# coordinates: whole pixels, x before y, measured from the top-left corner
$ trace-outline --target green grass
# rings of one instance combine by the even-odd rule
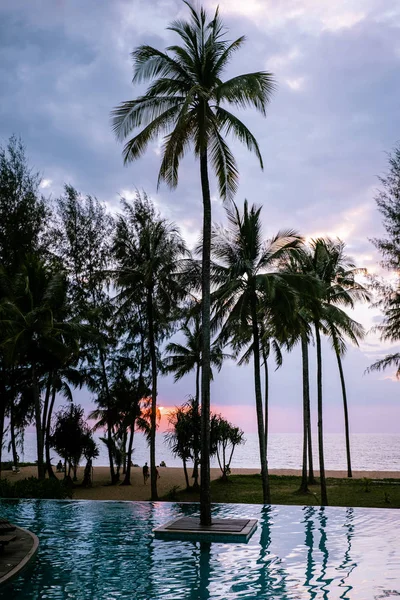
[[[329,506],[392,508],[400,508],[400,481],[387,479],[376,483],[366,479],[328,478],[327,483]],[[224,503],[262,503],[262,488],[260,475],[231,475],[227,482],[216,480],[211,482],[211,497],[213,502]],[[319,485],[310,486],[310,494],[302,494],[298,492],[300,485],[300,477],[294,476],[281,476],[271,475],[270,479],[272,504],[303,505],[320,505],[320,490]],[[174,489],[162,499],[186,502],[194,502],[199,500],[199,494],[193,491],[179,490]]]

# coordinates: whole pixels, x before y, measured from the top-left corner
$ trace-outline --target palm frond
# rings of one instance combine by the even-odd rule
[[[277,88],[272,73],[262,72],[255,72],[237,76],[220,84],[215,90],[215,96],[217,103],[226,102],[242,108],[253,107],[264,115],[266,114],[266,108],[272,97],[273,92]]]

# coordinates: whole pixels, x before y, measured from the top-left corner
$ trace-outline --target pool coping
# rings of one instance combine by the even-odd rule
[[[39,546],[39,540],[37,536],[32,532],[26,529],[21,528],[16,526],[16,530],[31,537],[33,543],[32,546],[22,560],[7,573],[0,578],[0,586],[4,587],[3,586],[7,584],[13,579],[17,577],[34,559],[38,550]]]

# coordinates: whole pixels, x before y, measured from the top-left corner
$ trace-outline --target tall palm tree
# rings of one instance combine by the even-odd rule
[[[164,139],[158,182],[164,181],[172,188],[177,187],[180,162],[191,144],[199,161],[203,204],[202,297],[203,361],[201,388],[202,416],[201,519],[203,525],[211,524],[210,469],[209,447],[210,443],[210,255],[211,233],[211,197],[209,179],[209,162],[216,175],[220,195],[224,200],[234,197],[238,183],[238,166],[225,138],[229,134],[245,144],[247,148],[255,153],[262,169],[262,158],[256,139],[246,126],[228,110],[229,106],[240,108],[253,107],[264,116],[274,88],[271,73],[257,72],[236,76],[223,82],[223,73],[233,55],[244,43],[243,36],[232,42],[228,41],[217,9],[213,17],[209,20],[204,9],[196,10],[186,1],[190,13],[190,21],[176,20],[168,28],[179,36],[180,44],[172,45],[164,52],[147,45],[140,46],[133,53],[134,72],[133,83],[152,82],[144,95],[120,104],[113,112],[113,128],[118,138],[123,140],[136,130],[141,130],[126,143],[123,153],[125,163],[138,159],[145,151],[149,143],[163,133]]]
[[[150,458],[151,472],[151,500],[158,500],[157,488],[155,448],[157,408],[157,391],[159,364],[157,346],[171,327],[176,317],[175,309],[178,301],[184,297],[185,293],[179,282],[179,274],[181,262],[187,254],[186,246],[176,227],[159,216],[147,196],[142,197],[138,192],[132,205],[123,199],[124,215],[118,216],[114,244],[114,251],[117,264],[115,273],[117,285],[119,289],[119,301],[121,305],[137,302],[138,290],[143,297],[145,307],[151,369],[152,410],[151,419]]]
[[[299,492],[308,493],[308,485],[317,483],[314,476],[312,443],[311,420],[309,367],[309,355],[308,348],[312,338],[313,315],[318,313],[320,305],[320,285],[314,277],[307,294],[300,295],[290,319],[290,323],[282,323],[284,330],[281,335],[285,340],[289,351],[300,342],[302,361],[302,384],[303,406],[303,443],[302,476]],[[308,248],[304,247],[301,251],[286,257],[280,267],[285,271],[291,273],[312,276],[311,260]]]
[[[330,260],[331,241],[321,238],[312,241],[309,249],[304,249],[298,256],[298,269],[303,273],[312,276],[318,283],[318,295],[302,307],[302,318],[314,326],[317,361],[317,402],[318,424],[318,439],[321,497],[321,504],[328,505],[324,459],[323,410],[322,352],[321,333],[329,336],[339,361],[345,347],[343,336],[349,337],[351,341],[357,344],[357,340],[364,335],[363,327],[353,320],[337,305],[352,306],[355,300],[363,297],[365,290],[354,281],[355,270],[346,276],[347,271],[342,270],[336,278],[332,276],[334,259]],[[303,369],[306,347],[304,336],[302,340],[303,362]],[[310,424],[308,427],[309,441],[311,437]],[[310,448],[309,458],[312,456]],[[349,265],[347,258],[345,262]],[[348,285],[352,281],[352,286]]]
[[[292,231],[280,232],[265,244],[262,238],[260,210],[253,205],[250,209],[246,200],[242,215],[233,202],[232,209],[227,210],[229,229],[216,228],[212,240],[212,252],[215,262],[213,266],[213,279],[218,287],[213,294],[216,314],[216,324],[221,323],[221,339],[225,341],[235,339],[241,329],[247,337],[251,328],[253,355],[255,395],[264,503],[270,503],[270,494],[265,441],[265,434],[261,386],[260,363],[261,332],[265,324],[266,313],[272,328],[276,326],[282,318],[287,319],[294,308],[295,290],[293,286],[301,283],[301,277],[292,274],[277,271],[279,260],[298,249],[302,242],[301,238]]]
[[[316,269],[316,273],[324,288],[324,299],[327,305],[344,306],[352,309],[357,301],[367,301],[371,298],[368,290],[356,280],[356,276],[365,273],[365,269],[357,268],[352,259],[345,255],[345,243],[338,239],[334,240],[326,238],[316,240],[311,244],[314,252],[314,265]],[[328,331],[337,360],[342,392],[345,427],[347,465],[348,477],[352,477],[348,408],[347,394],[343,370],[342,359],[346,351],[346,345],[340,331],[349,338],[356,346],[363,337],[365,333],[363,329],[345,313],[326,310],[325,315],[327,322]],[[336,327],[334,322],[329,323],[329,317],[336,319]]]

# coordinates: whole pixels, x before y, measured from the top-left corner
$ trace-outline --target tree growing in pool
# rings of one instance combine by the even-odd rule
[[[226,135],[231,135],[255,153],[262,169],[263,164],[260,150],[256,139],[246,126],[229,109],[230,105],[236,108],[254,107],[264,116],[274,88],[272,74],[262,71],[239,75],[224,81],[222,77],[232,57],[245,42],[244,35],[233,41],[228,40],[218,9],[210,19],[203,8],[196,11],[189,2],[185,2],[190,14],[189,20],[176,19],[168,28],[179,36],[179,44],[172,45],[163,52],[148,45],[137,47],[132,54],[134,71],[133,82],[135,86],[147,81],[151,82],[145,94],[120,104],[113,112],[113,128],[119,140],[124,140],[134,132],[123,149],[124,162],[128,163],[138,159],[152,141],[163,135],[162,159],[157,183],[165,181],[170,188],[177,188],[180,162],[191,146],[199,163],[203,206],[202,267],[201,289],[202,301],[203,359],[201,381],[202,426],[201,481],[201,522],[205,525],[211,524],[210,474],[209,448],[210,444],[210,262],[211,240],[211,196],[209,176],[209,166],[214,170],[220,195],[223,200],[231,200],[237,190],[239,174],[238,166],[226,140]]]

